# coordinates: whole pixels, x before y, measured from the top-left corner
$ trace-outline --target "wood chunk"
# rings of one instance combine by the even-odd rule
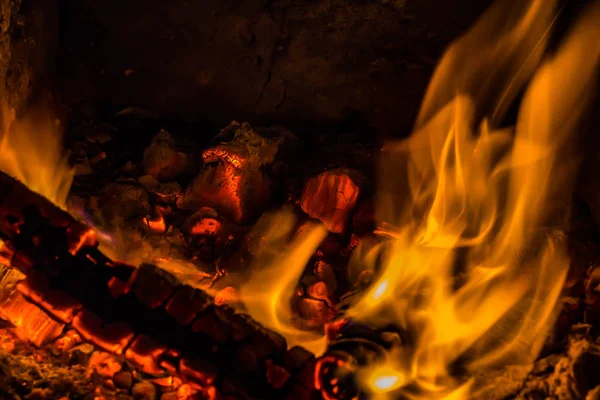
[[[181,355],[179,351],[172,348],[169,349],[161,356],[160,367],[172,375],[178,375],[178,368],[179,362]]]
[[[193,323],[192,328],[192,332],[205,334],[212,338],[216,343],[225,343],[231,339],[231,333],[229,327],[210,310],[200,315],[199,315]]]
[[[230,327],[231,333],[231,337],[234,342],[239,342],[245,339],[258,330],[260,330],[260,327],[249,315],[237,313],[234,309],[227,307],[216,307],[214,311],[218,318]]]
[[[192,385],[187,383],[180,386],[176,393],[176,400],[186,399],[191,399],[195,400],[199,396],[200,388],[195,387],[195,385]],[[162,397],[161,400],[163,400]]]
[[[58,353],[64,352],[68,351],[81,343],[82,339],[80,335],[77,331],[73,330],[68,330],[66,333],[54,341],[52,348]]]
[[[88,374],[91,375],[92,371],[102,376],[107,378],[111,378],[122,369],[122,358],[110,353],[102,351],[94,351],[91,356],[88,363]]]
[[[279,389],[283,387],[289,379],[291,375],[287,370],[279,365],[274,364],[272,360],[266,360],[267,373],[266,371],[267,376],[267,380],[272,387]]]
[[[284,354],[286,347],[286,341],[282,336],[276,333],[264,329],[254,333],[242,344],[238,350],[238,355],[242,361],[244,370],[255,372],[264,366],[267,359]]]
[[[45,276],[39,272],[28,275],[26,280],[18,283],[17,289],[34,302],[40,306],[57,319],[64,323],[70,323],[75,315],[82,306],[80,302],[71,296],[62,291],[51,289]]]
[[[117,298],[126,294],[130,292],[132,286],[127,282],[123,281],[116,277],[112,277],[107,283],[108,289],[110,293],[113,298]]]
[[[153,309],[165,304],[174,291],[177,280],[170,273],[151,264],[142,264],[137,271],[135,282],[133,288],[133,292],[137,299],[151,309]]]
[[[8,268],[12,263],[12,259],[14,255],[14,250],[9,243],[3,242],[5,241],[0,240],[0,278],[3,274],[4,269]]]
[[[138,269],[139,268],[126,262],[118,261],[111,261],[106,265],[111,268],[111,273],[116,277],[125,282],[133,284],[133,280],[135,279],[135,275]]]
[[[37,346],[41,347],[57,338],[63,331],[65,325],[55,320],[36,305],[30,302],[18,291],[14,291],[10,296],[0,303],[0,314],[14,325],[18,330],[19,334],[23,336]]]
[[[300,203],[302,210],[312,218],[321,220],[328,230],[334,233],[341,233],[346,231],[349,226],[350,218],[355,207],[363,186],[364,177],[354,170],[344,169],[336,169],[324,172],[317,176],[309,179],[305,184]]]
[[[131,372],[124,371],[120,371],[113,375],[113,380],[116,386],[117,387],[121,388],[128,389],[131,387],[133,381],[133,377]]]
[[[147,381],[142,381],[135,384],[132,389],[132,394],[135,399],[144,400],[155,400],[157,396],[157,391],[155,386],[151,383]]]
[[[105,324],[100,317],[87,310],[81,310],[74,318],[72,324],[75,329],[87,340],[95,344],[105,350],[117,354],[122,354],[124,350],[131,342],[135,335],[132,328],[127,324],[123,322],[113,322]]]
[[[15,217],[18,221],[23,221],[24,213],[32,208],[36,208],[43,217],[55,227],[66,228],[72,224],[75,220],[69,213],[63,210],[58,207],[45,197],[30,190],[27,186],[1,171],[0,172],[0,189],[3,201],[0,205],[0,230],[7,234],[14,231],[7,216]]]
[[[215,163],[206,163],[201,173],[189,186],[177,202],[179,208],[191,210],[203,207],[210,207],[217,208],[236,223],[245,223],[257,215],[262,206],[269,203],[271,183],[269,177],[256,169],[241,170],[226,161],[222,161]]]
[[[210,298],[203,292],[190,286],[186,285],[179,289],[169,301],[166,306],[166,312],[170,315],[181,325],[187,325],[191,323],[198,313],[203,312],[210,304]]]
[[[284,358],[284,362],[283,366],[290,371],[294,371],[301,368],[308,362],[315,358],[314,354],[300,346],[295,346],[286,351]]]
[[[21,272],[17,269],[6,266],[0,265],[0,303],[2,303],[8,299],[16,289],[18,283],[26,279],[26,275]]]
[[[333,267],[329,264],[322,260],[317,260],[314,265],[314,271],[315,275],[319,280],[323,282],[327,291],[327,296],[331,296],[333,292],[337,290],[338,286],[337,279]]]
[[[125,356],[135,367],[148,374],[158,375],[162,373],[163,369],[159,366],[160,358],[167,350],[167,347],[161,344],[155,340],[145,335],[138,335],[126,351]]]
[[[219,371],[218,367],[214,364],[206,360],[200,359],[181,359],[179,365],[179,370],[184,377],[195,380],[203,385],[212,385],[217,378]]]
[[[150,194],[160,186],[160,183],[154,176],[150,175],[144,175],[139,178],[138,177],[138,181]]]
[[[92,247],[96,247],[98,244],[98,236],[96,231],[90,227],[76,220],[67,230],[67,234],[68,248],[71,255],[75,255],[83,248]]]
[[[298,309],[302,318],[306,324],[307,327],[320,327],[332,320],[336,315],[335,309],[330,306],[326,300],[313,298],[301,298],[298,303]]]
[[[178,378],[173,376],[165,376],[167,377],[154,378],[149,381],[158,387],[161,392],[169,392],[178,389],[182,385],[182,381]]]
[[[234,121],[221,131],[215,140],[217,145],[203,152],[204,167],[200,174],[177,201],[178,208],[196,210],[202,207],[214,207],[237,223],[244,223],[257,216],[268,206],[271,196],[272,177],[264,171],[283,155],[285,148],[297,140],[292,133],[284,129],[255,130],[247,123],[239,123]]]
[[[314,388],[315,380],[315,373],[317,361],[314,357],[305,362],[301,368],[294,374],[294,380],[302,385],[307,388],[312,389]]]

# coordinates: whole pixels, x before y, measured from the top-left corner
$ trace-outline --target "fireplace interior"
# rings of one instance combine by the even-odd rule
[[[600,399],[600,143],[598,136],[600,105],[595,84],[600,60],[600,1],[596,0],[485,0],[223,0],[155,2],[100,0],[0,0],[0,113],[0,399],[266,400],[461,399]]]

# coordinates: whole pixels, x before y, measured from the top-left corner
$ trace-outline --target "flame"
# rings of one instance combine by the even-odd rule
[[[289,210],[285,210],[266,216],[264,220],[266,227],[261,233],[262,240],[258,246],[259,253],[254,262],[254,268],[258,271],[251,279],[240,288],[240,299],[251,316],[266,327],[278,332],[286,338],[288,347],[300,344],[309,350],[319,354],[325,349],[326,339],[324,335],[306,331],[296,328],[293,321],[290,303],[292,297],[296,291],[296,286],[304,270],[306,264],[319,244],[325,238],[327,230],[322,226],[314,224],[297,233],[293,239],[289,241],[297,222],[294,216]]]
[[[434,75],[412,136],[406,141],[389,145],[384,151],[378,209],[380,221],[393,239],[384,244],[385,255],[378,279],[358,302],[348,310],[348,317],[374,325],[395,324],[417,339],[414,347],[400,357],[388,357],[380,367],[368,367],[362,378],[364,387],[377,397],[383,393],[402,393],[403,387],[418,387],[421,398],[469,397],[475,392],[477,381],[454,379],[450,370],[458,363],[470,377],[483,370],[511,364],[530,365],[538,355],[556,316],[556,305],[564,283],[569,264],[562,238],[552,233],[540,234],[544,226],[561,226],[555,217],[562,204],[554,199],[568,196],[574,163],[568,151],[581,114],[590,98],[589,87],[593,83],[600,54],[600,2],[582,18],[556,53],[537,68],[523,98],[514,130],[492,128],[492,121],[497,120],[507,105],[503,103],[518,90],[538,59],[553,12],[548,10],[548,2],[532,1],[526,6],[492,8],[467,36],[457,42],[446,54]],[[515,7],[521,11],[514,27],[491,38],[484,32],[515,16]],[[504,77],[510,72],[500,91],[493,93],[486,72]],[[397,182],[398,169],[408,172],[406,182]],[[501,54],[527,56],[525,60],[499,58]],[[457,55],[464,55],[460,71],[455,71]],[[523,36],[527,32],[537,32],[537,42]],[[482,118],[481,109],[491,110],[490,118]],[[402,188],[407,188],[408,198],[403,198]]]
[[[5,101],[2,105],[2,132],[0,138],[0,169],[25,184],[32,190],[44,196],[61,208],[66,209],[66,201],[74,176],[74,170],[68,163],[62,149],[58,127],[58,123],[47,118],[35,118],[31,116],[17,119],[15,110],[9,107]]]
[[[488,10],[475,26],[448,49],[433,76],[410,139],[386,145],[382,153],[376,215],[379,223],[378,232],[389,240],[375,245],[365,240],[354,252],[351,265],[364,265],[378,272],[375,281],[347,311],[345,317],[375,327],[395,326],[413,339],[409,344],[394,346],[383,360],[359,370],[357,376],[363,389],[375,398],[477,398],[479,372],[508,365],[531,365],[538,355],[556,316],[557,304],[569,266],[563,234],[565,199],[569,202],[576,162],[570,152],[581,115],[590,101],[600,54],[600,1],[590,7],[551,57],[544,58],[548,37],[557,15],[555,1],[530,0],[521,2],[501,1]],[[300,238],[280,252],[282,240],[294,223],[280,216],[266,234],[273,236],[266,270],[261,270],[245,290],[250,314],[293,342],[304,345],[302,333],[293,329],[287,303],[302,270],[321,237],[318,229]],[[514,128],[499,128],[509,106],[528,82]],[[321,354],[323,342],[311,337],[310,348]],[[373,254],[384,254],[381,260]]]

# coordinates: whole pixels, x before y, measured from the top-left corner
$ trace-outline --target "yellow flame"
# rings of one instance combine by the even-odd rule
[[[569,153],[581,114],[590,100],[600,55],[600,2],[589,8],[552,57],[544,59],[548,37],[557,14],[555,1],[500,1],[489,10],[468,33],[453,44],[442,59],[431,81],[411,138],[384,147],[379,177],[377,210],[378,232],[390,240],[380,243],[364,242],[354,251],[350,266],[366,266],[377,271],[377,279],[347,311],[347,317],[374,326],[395,325],[408,333],[415,343],[392,348],[383,361],[357,371],[363,389],[375,398],[436,398],[459,399],[475,396],[479,382],[474,378],[483,370],[509,365],[531,365],[538,354],[556,317],[557,304],[569,265],[561,232],[565,203],[569,201],[576,162]],[[319,239],[317,234],[306,236],[283,254],[271,255],[269,270],[253,282],[251,292],[261,303],[248,309],[252,315],[301,345],[302,334],[290,328],[287,298]],[[498,129],[508,107],[529,81],[514,128]],[[270,229],[283,236],[292,223],[278,221]],[[458,366],[464,373],[458,378],[451,372]],[[385,254],[380,264],[377,254]]]
[[[510,364],[528,365],[534,361],[556,316],[555,308],[569,265],[562,238],[551,233],[538,242],[542,226],[560,226],[555,217],[562,204],[555,199],[569,199],[574,165],[568,151],[581,114],[590,98],[600,54],[600,2],[587,12],[553,57],[546,60],[535,72],[522,102],[514,134],[509,130],[492,129],[486,120],[480,120],[481,101],[492,100],[486,108],[497,115],[510,91],[518,90],[510,76],[499,82],[509,85],[495,94],[488,93],[486,72],[499,73],[496,68],[522,65],[533,73],[532,57],[507,63],[496,49],[517,48],[523,39],[536,58],[552,15],[547,2],[533,1],[524,6],[516,27],[490,44],[481,30],[492,27],[504,17],[510,21],[513,9],[494,7],[470,33],[452,47],[440,64],[425,99],[415,133],[407,141],[389,146],[383,159],[378,212],[382,222],[394,227],[379,279],[348,312],[348,316],[374,325],[396,323],[417,337],[409,365],[391,357],[378,370],[386,371],[384,382],[393,382],[390,371],[396,371],[397,381],[418,386],[422,398],[469,397],[472,381],[467,392],[463,382],[453,381],[449,369],[458,361],[470,376],[482,370]],[[381,384],[383,378],[377,374],[364,377],[364,386],[373,393],[398,391],[397,384],[387,390]],[[534,50],[522,34],[532,31],[542,34]],[[406,170],[408,179],[405,183],[396,182],[398,169]],[[460,71],[456,71],[456,56],[473,55],[463,59]],[[523,74],[523,69],[508,68],[511,74]],[[409,197],[403,198],[403,187],[408,189]],[[479,123],[479,132],[472,130]]]
[[[74,170],[69,165],[61,147],[61,142],[57,123],[46,118],[35,118],[31,116],[17,119],[14,109],[10,109],[5,101],[1,106],[2,112],[2,130],[0,138],[0,170],[22,182],[32,190],[44,196],[60,207],[65,209],[67,196],[74,178]]]
[[[316,354],[321,354],[326,346],[326,340],[324,335],[303,330],[296,328],[293,322],[290,303],[306,264],[317,247],[326,235],[326,230],[323,226],[315,224],[307,227],[296,235],[291,242],[289,239],[296,224],[296,218],[288,209],[265,217],[266,229],[260,231],[262,241],[257,244],[259,255],[255,260],[253,268],[258,271],[240,290],[240,298],[251,316],[261,324],[281,334],[286,338],[288,347],[296,345],[301,345]]]
[[[371,393],[387,393],[400,387],[404,383],[400,372],[389,366],[374,367],[370,372],[371,376],[367,379],[371,384]]]

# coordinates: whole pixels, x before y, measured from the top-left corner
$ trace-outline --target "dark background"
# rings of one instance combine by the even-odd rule
[[[114,122],[115,113],[133,107],[132,118],[152,120],[151,124],[121,125],[117,134],[143,149],[160,127],[180,127],[176,131],[203,145],[231,120],[248,121],[255,125],[284,125],[307,142],[322,143],[316,137],[365,143],[388,137],[403,137],[409,134],[431,75],[445,48],[468,28],[493,1],[487,0],[177,0],[162,1],[124,0],[0,0],[0,87],[8,104],[22,110],[37,99],[47,97],[61,108],[63,121]],[[588,182],[594,181],[591,191],[597,198],[600,219],[600,145],[597,132],[600,125],[600,107],[597,101],[588,123],[582,130],[581,157]],[[557,24],[557,38],[589,0],[562,0],[564,7]]]
[[[430,76],[445,47],[468,27],[491,2],[487,0],[271,0],[172,0],[168,1],[122,0],[59,0],[60,17],[55,84],[65,104],[92,113],[111,114],[127,107],[140,107],[164,117],[193,122],[203,122],[209,132],[197,132],[197,135],[212,135],[232,119],[247,120],[252,123],[285,125],[301,136],[357,130],[387,135],[405,134],[409,132]]]

